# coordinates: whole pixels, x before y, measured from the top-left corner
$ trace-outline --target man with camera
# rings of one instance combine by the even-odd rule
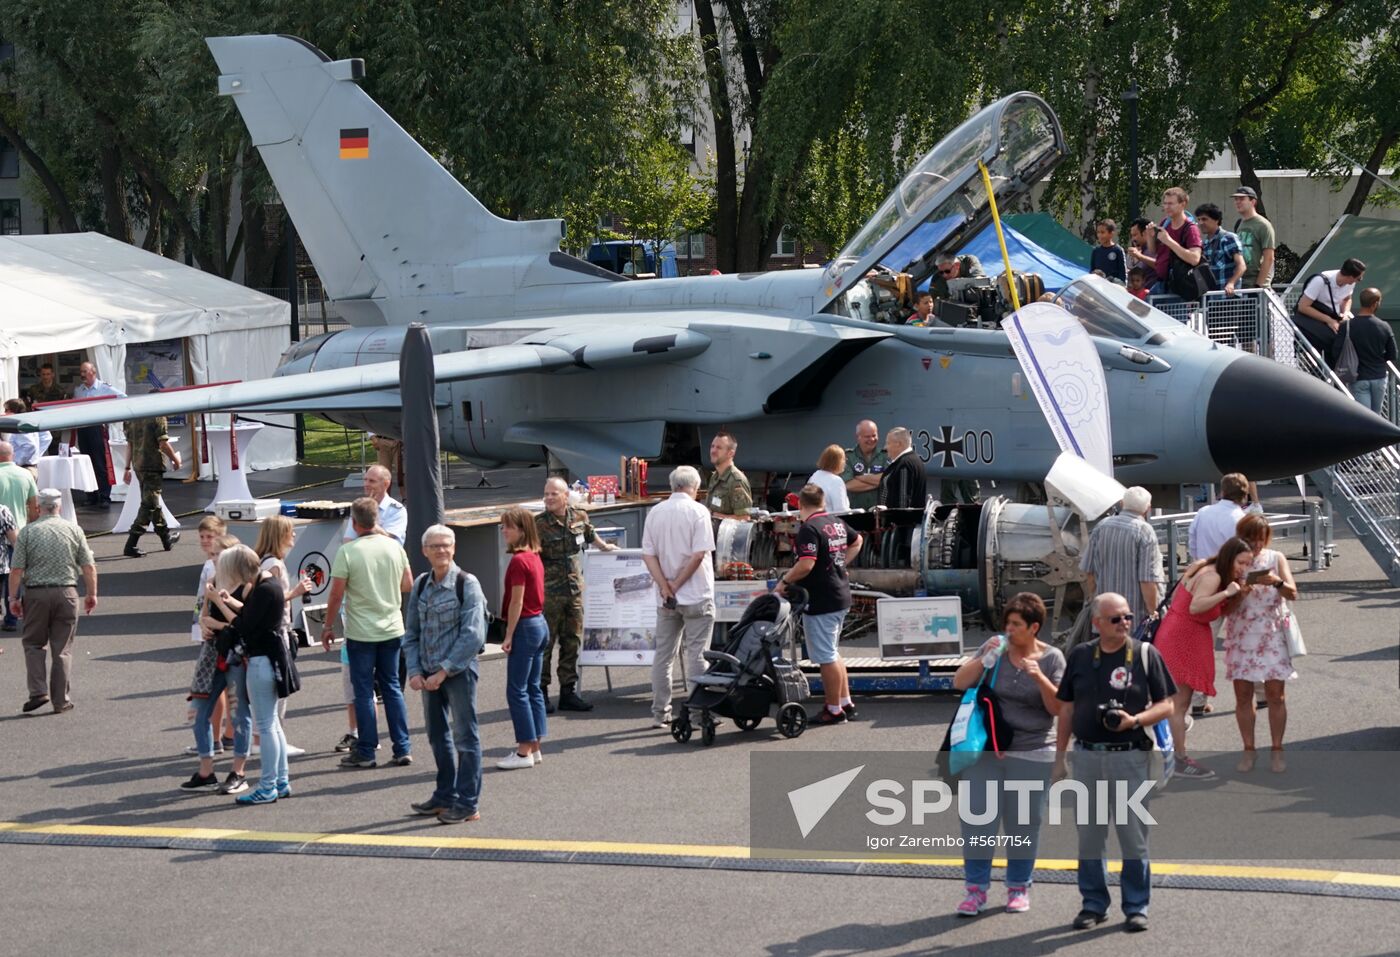
[[[1145,234],[1146,244],[1145,252],[1153,258],[1157,281],[1153,288],[1154,294],[1181,293],[1181,288],[1173,288],[1173,265],[1178,263],[1177,270],[1196,267],[1202,260],[1202,242],[1199,227],[1187,217],[1188,192],[1179,187],[1171,187],[1164,191],[1161,203],[1165,216],[1161,223],[1149,223]]]
[[[1149,764],[1154,743],[1148,728],[1169,716],[1176,687],[1159,654],[1152,647],[1130,638],[1135,619],[1124,596],[1106,591],[1094,600],[1092,621],[1099,640],[1082,644],[1071,650],[1057,695],[1063,703],[1057,725],[1057,749],[1054,780],[1066,777],[1066,752],[1072,730],[1075,739],[1074,778],[1088,787],[1088,814],[1079,824],[1078,882],[1083,904],[1072,925],[1076,929],[1086,929],[1105,922],[1110,902],[1104,856],[1108,825],[1093,822],[1114,819],[1123,859],[1120,887],[1128,932],[1148,930],[1147,913],[1150,897],[1150,871],[1147,824],[1128,806],[1121,818],[1114,810],[1115,789],[1126,787],[1126,794],[1133,795],[1152,777]],[[1121,782],[1108,788],[1109,808],[1099,808],[1098,781]]]

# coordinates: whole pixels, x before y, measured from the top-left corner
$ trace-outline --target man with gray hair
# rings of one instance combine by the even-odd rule
[[[926,479],[923,463],[912,450],[912,437],[908,428],[896,427],[889,430],[886,437],[886,451],[889,463],[882,472],[879,488],[879,504],[888,508],[923,508],[926,500]]]
[[[978,258],[970,254],[958,256],[946,252],[939,255],[936,260],[937,274],[930,280],[930,291],[936,299],[948,299],[950,295],[949,280],[961,278],[984,278],[986,274]]]
[[[22,643],[24,649],[29,697],[21,710],[28,715],[50,701],[56,714],[72,710],[71,687],[72,646],[78,625],[78,578],[84,582],[86,613],[90,614],[97,605],[97,575],[93,556],[81,527],[59,515],[63,493],[48,487],[38,492],[39,518],[25,526],[17,536],[9,578],[11,614],[24,616]],[[23,598],[17,598],[21,584],[25,587]],[[52,653],[52,669],[46,658]]]
[[[1125,490],[1120,512],[1102,520],[1094,527],[1080,561],[1080,569],[1086,573],[1086,594],[1091,597],[1100,593],[1116,593],[1126,597],[1135,621],[1140,624],[1154,614],[1158,606],[1161,585],[1165,580],[1162,554],[1155,531],[1146,518],[1152,506],[1150,493],[1139,485]]]
[[[364,495],[375,500],[378,510],[378,528],[401,545],[405,545],[407,533],[407,517],[405,505],[387,494],[393,478],[388,469],[380,465],[373,465],[366,469],[363,477]],[[352,521],[347,519],[342,536],[343,542],[351,542],[358,537]]]
[[[657,611],[654,660],[652,670],[653,700],[653,727],[667,728],[673,719],[671,710],[673,663],[680,650],[689,687],[705,672],[703,652],[709,646],[715,618],[714,577],[711,554],[716,546],[709,510],[695,499],[701,483],[698,471],[690,466],[679,466],[670,473],[671,497],[652,508],[646,517],[642,540],[643,559],[657,587],[661,604]]]
[[[481,787],[481,749],[476,710],[477,657],[484,645],[486,628],[486,600],[477,578],[455,565],[455,533],[442,524],[429,526],[421,535],[422,550],[432,567],[416,579],[408,598],[403,650],[407,665],[409,687],[422,693],[426,730],[437,768],[436,789],[427,801],[410,805],[416,815],[435,816],[441,824],[453,824],[479,820],[478,804]]]

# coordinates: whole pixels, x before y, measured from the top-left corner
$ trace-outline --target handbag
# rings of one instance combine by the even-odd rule
[[[1157,788],[1163,788],[1175,772],[1174,741],[1168,720],[1164,719],[1151,726],[1150,736],[1154,752],[1152,763],[1157,766]],[[1148,644],[1143,644],[1143,655],[1144,672],[1148,672]],[[1152,653],[1159,654],[1153,647]]]
[[[1179,577],[1170,587],[1161,601],[1157,605],[1155,616],[1147,619],[1138,624],[1132,637],[1141,642],[1149,644],[1155,640],[1155,636],[1162,623],[1169,611],[1172,597],[1181,580]]]
[[[965,692],[953,720],[950,724],[936,758],[936,764],[941,775],[945,777],[958,775],[977,762],[985,750],[992,750],[1000,757],[1011,741],[1012,731],[1005,719],[993,689],[1001,662],[999,658],[988,683],[985,670],[979,683]]]
[[[1359,379],[1359,357],[1350,336],[1350,320],[1341,321],[1342,331],[1335,356],[1334,371],[1343,384],[1349,387],[1355,384]]]
[[[1296,617],[1290,605],[1285,600],[1284,605],[1286,610],[1287,634],[1286,632],[1287,645],[1290,658],[1304,656],[1308,654]]]
[[[279,641],[275,643],[279,650],[272,660],[276,690],[279,698],[287,698],[301,689],[302,683],[295,659],[289,650],[285,641]]]

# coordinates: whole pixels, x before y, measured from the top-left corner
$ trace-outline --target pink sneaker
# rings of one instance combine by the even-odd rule
[[[969,885],[966,889],[966,898],[954,909],[957,915],[963,917],[970,917],[979,915],[987,907],[987,892],[981,888]]]
[[[1007,904],[1005,909],[1009,913],[1026,913],[1029,909],[1028,887],[1007,887]]]

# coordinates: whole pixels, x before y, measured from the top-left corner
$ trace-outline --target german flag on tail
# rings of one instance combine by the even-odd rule
[[[367,128],[340,129],[339,154],[339,159],[369,159],[369,132]]]

